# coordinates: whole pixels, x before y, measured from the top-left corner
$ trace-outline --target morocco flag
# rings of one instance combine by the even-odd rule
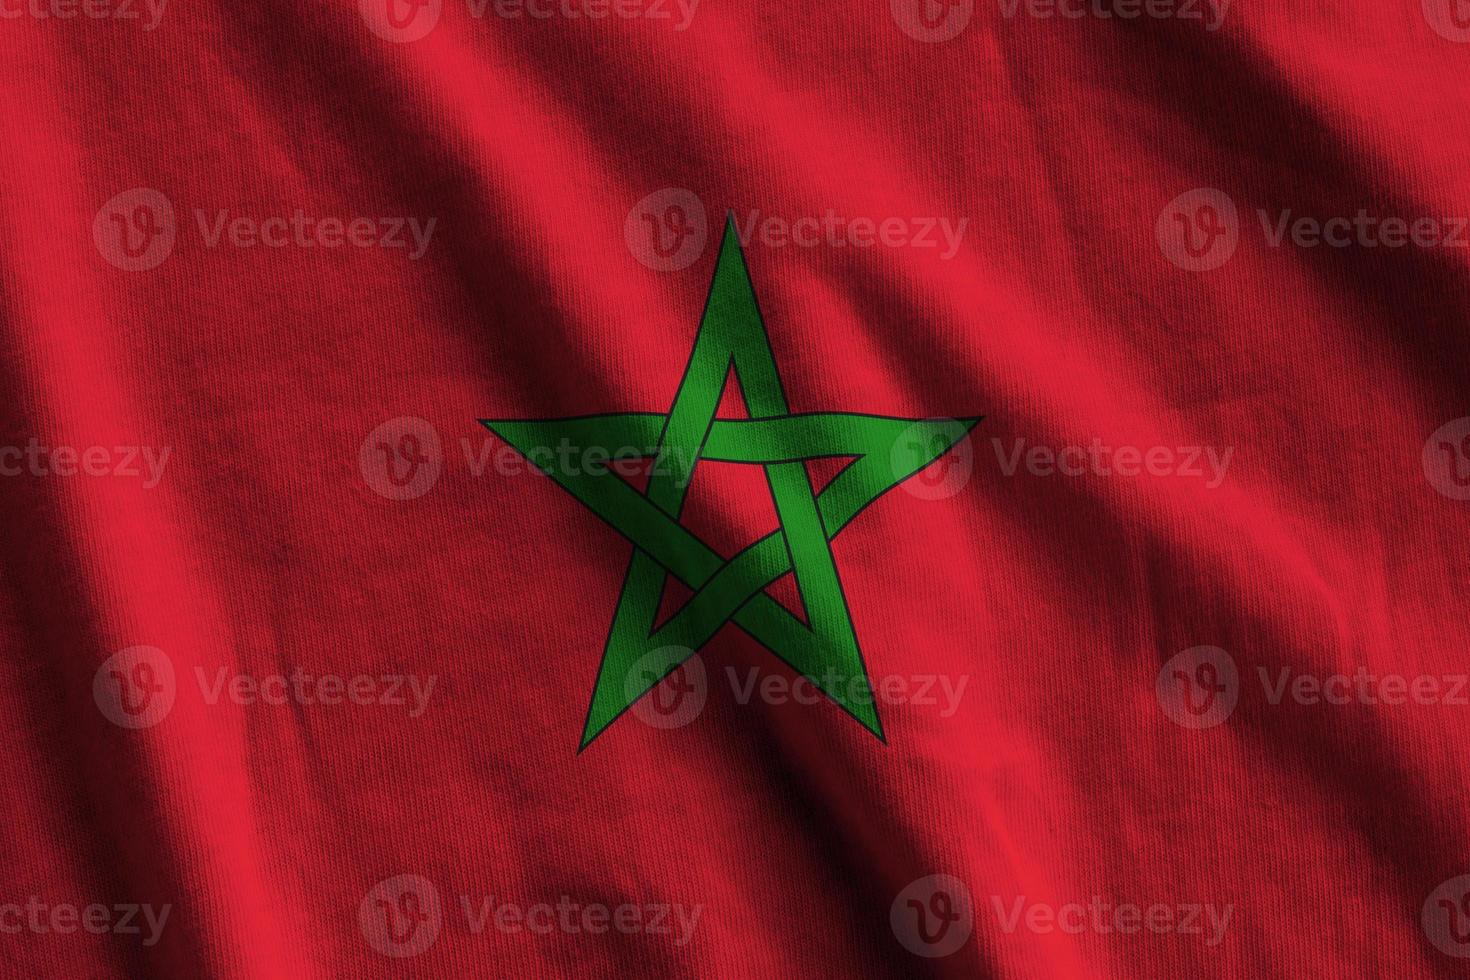
[[[722,0],[0,0],[0,814],[0,978],[207,978],[1454,977],[1470,971],[1470,332],[1470,4],[1462,0],[887,0],[763,5]]]

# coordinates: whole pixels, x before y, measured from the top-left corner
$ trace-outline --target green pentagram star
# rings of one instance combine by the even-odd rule
[[[705,311],[686,372],[669,413],[622,413],[549,420],[489,421],[481,422],[636,546],[611,627],[581,740],[583,750],[626,710],[708,641],[727,621],[737,624],[882,740],[883,731],[830,546],[831,540],[875,499],[937,459],[968,434],[980,418],[916,420],[844,413],[791,414],[733,222],[728,220]],[[727,560],[678,522],[696,465],[700,459],[763,466],[780,522],[779,528]],[[788,572],[792,572],[808,617],[805,623],[764,591]],[[730,420],[715,418],[732,364],[750,419]],[[647,489],[641,493],[607,466],[612,459],[653,458]],[[694,592],[682,608],[655,629],[666,579],[671,574]],[[819,494],[814,491],[805,461],[825,457],[854,458]]]

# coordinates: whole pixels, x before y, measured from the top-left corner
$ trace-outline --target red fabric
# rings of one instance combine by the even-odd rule
[[[5,530],[0,576],[0,972],[13,977],[766,976],[1461,976],[1455,935],[1467,853],[1465,717],[1449,693],[1470,649],[1467,384],[1468,253],[1453,246],[1298,245],[1290,222],[1346,216],[1453,219],[1470,213],[1464,23],[1449,1],[1235,4],[1222,21],[1122,16],[1123,0],[1048,19],[992,3],[700,3],[691,16],[473,16],[464,1],[428,4],[433,29],[407,42],[372,4],[173,2],[157,21],[56,16],[27,0],[0,0],[0,445],[36,452],[0,457]],[[872,677],[964,679],[957,705],[881,704],[886,746],[830,703],[742,703],[728,679],[792,674],[729,625],[700,654],[709,696],[698,718],[666,730],[628,714],[579,755],[577,743],[631,546],[548,479],[507,472],[479,419],[667,411],[689,356],[727,209],[738,221],[839,217],[843,231],[793,241],[760,222],[744,249],[792,410],[984,418],[954,493],[898,488],[872,504],[832,545]],[[762,484],[731,465],[696,480],[688,522],[724,548],[772,529]],[[207,696],[235,675],[399,678],[409,706]],[[1435,701],[1270,695],[1278,680],[1355,674],[1441,682]],[[1126,477],[1068,453],[1075,475],[1013,457],[1021,447],[1169,448],[1172,470]],[[170,907],[158,936],[57,928],[54,907]],[[162,687],[170,668],[172,704],[142,728],[115,724],[114,675]],[[566,901],[578,928],[473,927],[467,912]],[[297,209],[381,241],[395,219],[435,220],[425,248],[340,244],[347,230],[293,225]],[[917,912],[959,908],[954,951],[916,956]],[[651,251],[675,204],[706,233],[684,256]],[[933,221],[939,246],[870,243],[887,218]],[[1190,715],[1185,683],[1230,685],[1227,716]],[[1188,447],[1233,452],[1219,482],[1181,472]],[[430,941],[383,939],[394,911],[435,917]],[[1176,929],[1118,929],[1122,905],[1168,908]],[[1188,905],[1231,911],[1220,937],[1181,928]],[[638,929],[586,928],[594,907],[637,907]],[[439,463],[428,488],[392,483],[413,457]],[[407,684],[436,684],[416,717]]]

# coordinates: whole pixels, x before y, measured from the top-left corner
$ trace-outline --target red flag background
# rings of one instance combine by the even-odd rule
[[[1323,3],[1177,0],[914,0],[756,5],[719,0],[0,1],[0,496],[6,516],[0,576],[0,963],[9,977],[1458,976],[1470,951],[1466,773],[1470,245],[1469,5],[1452,0]],[[726,212],[737,222],[792,410],[986,418],[955,454],[877,501],[832,544],[888,737],[883,745],[733,627],[583,752],[576,745],[632,547],[548,479],[531,473],[475,420],[668,410],[693,343]],[[731,549],[775,527],[759,470],[705,463],[693,485],[687,523]]]

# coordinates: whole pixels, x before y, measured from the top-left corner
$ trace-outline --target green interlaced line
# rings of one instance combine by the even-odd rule
[[[581,744],[583,749],[624,711],[708,641],[725,622],[735,622],[880,738],[882,729],[829,544],[869,503],[944,454],[979,422],[979,418],[918,420],[844,413],[790,414],[733,225],[726,230],[707,307],[688,367],[670,412],[609,414],[566,419],[489,421],[483,423],[636,546],[592,696]],[[772,492],[781,526],[727,560],[682,526],[678,519],[698,460],[762,465]],[[666,577],[671,573],[695,593],[665,624],[653,629]],[[729,420],[714,418],[732,363],[751,419]],[[606,466],[608,459],[654,458],[647,491],[640,493]],[[803,622],[763,590],[792,571],[811,625]],[[854,458],[819,495],[814,492],[804,463],[825,456]]]

